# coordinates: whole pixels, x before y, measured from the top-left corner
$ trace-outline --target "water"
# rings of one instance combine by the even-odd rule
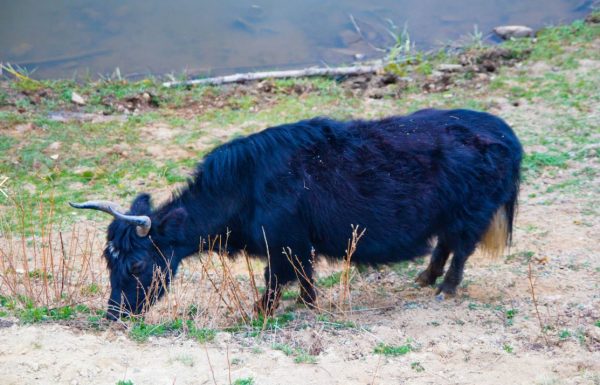
[[[523,24],[536,28],[571,21],[589,13],[593,0],[370,0],[290,0],[284,1],[264,0],[242,1],[228,0],[210,1],[177,0],[168,2],[159,0],[102,1],[92,0],[16,1],[0,0],[0,61],[14,63],[35,71],[33,76],[39,78],[65,78],[111,74],[118,67],[123,76],[161,75],[166,74],[217,75],[243,71],[305,67],[309,65],[335,65],[352,62],[357,57],[371,58],[383,55],[378,49],[390,46],[394,41],[389,31],[400,32],[405,24],[418,50],[434,48],[474,33],[474,26],[486,36],[496,25]],[[349,15],[353,16],[364,38],[358,35]]]

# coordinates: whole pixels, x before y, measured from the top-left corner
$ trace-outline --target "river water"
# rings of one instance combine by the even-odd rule
[[[353,62],[358,58],[374,58],[383,55],[381,50],[392,45],[395,37],[405,27],[415,48],[424,50],[441,47],[452,41],[467,41],[479,33],[486,39],[494,25],[523,24],[536,28],[571,21],[588,13],[593,4],[592,0],[418,0],[288,0],[284,1],[266,0],[241,1],[237,0],[204,1],[184,0],[125,0],[58,0],[48,1],[26,0],[0,0],[0,61],[16,64],[34,72],[32,77],[47,78],[95,77],[114,73],[118,67],[120,75],[135,77],[165,74],[203,76],[255,70],[296,68],[312,65],[336,65]]]

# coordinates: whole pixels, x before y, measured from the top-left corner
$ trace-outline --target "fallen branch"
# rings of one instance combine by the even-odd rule
[[[164,87],[199,85],[217,85],[231,83],[269,79],[284,78],[291,78],[321,76],[333,76],[356,75],[374,73],[380,70],[384,67],[384,63],[380,63],[372,65],[353,66],[347,67],[315,67],[297,70],[273,71],[246,73],[242,73],[224,76],[200,79],[196,79],[187,81],[181,81],[163,82]]]

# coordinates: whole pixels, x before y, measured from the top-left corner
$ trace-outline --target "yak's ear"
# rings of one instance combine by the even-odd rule
[[[132,203],[129,213],[133,215],[148,215],[151,211],[151,198],[149,194],[143,193],[137,196]]]
[[[183,235],[183,224],[188,215],[187,211],[183,208],[176,208],[167,213],[160,221],[157,229],[160,234],[168,237],[172,239],[180,239]]]

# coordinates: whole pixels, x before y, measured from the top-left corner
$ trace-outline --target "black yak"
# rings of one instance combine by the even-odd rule
[[[346,122],[317,118],[271,128],[217,147],[200,163],[188,185],[167,202],[156,208],[152,207],[149,194],[140,194],[133,202],[127,214],[112,202],[94,201],[71,205],[77,208],[98,209],[112,214],[115,218],[108,228],[107,245],[104,253],[110,272],[111,291],[108,316],[113,319],[121,315],[141,312],[144,304],[153,303],[166,289],[162,287],[149,296],[154,270],[167,271],[166,283],[176,273],[182,259],[198,252],[201,238],[228,233],[229,252],[245,249],[251,255],[271,257],[265,273],[267,288],[261,304],[267,313],[274,309],[283,284],[299,279],[302,300],[311,305],[316,299],[313,278],[312,255],[343,258],[353,224],[367,230],[352,258],[354,263],[374,265],[413,259],[428,254],[433,240],[437,240],[429,265],[416,279],[422,286],[433,285],[443,272],[447,260],[452,253],[450,266],[437,290],[442,295],[453,295],[462,279],[465,262],[479,244],[497,252],[510,242],[519,189],[522,148],[512,129],[501,119],[490,114],[466,110],[439,110],[427,109],[408,115],[372,121],[355,120]],[[282,251],[290,249],[300,266],[294,266]],[[305,272],[297,277],[297,270]]]

